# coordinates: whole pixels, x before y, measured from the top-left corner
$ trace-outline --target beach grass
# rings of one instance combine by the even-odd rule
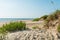
[[[26,23],[21,21],[19,22],[11,22],[8,24],[4,24],[0,29],[0,33],[7,32],[11,32],[21,30],[25,30],[26,28]]]
[[[60,31],[60,25],[58,25],[57,30],[59,33]]]
[[[33,19],[33,21],[39,21],[40,19],[41,18],[37,18]]]

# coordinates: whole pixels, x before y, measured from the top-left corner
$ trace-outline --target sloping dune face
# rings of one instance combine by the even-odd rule
[[[35,30],[29,30],[27,31],[21,31],[13,33],[10,33],[6,35],[6,40],[57,40],[57,36],[54,32],[54,34],[51,34],[53,33],[45,30],[39,30],[41,31]]]

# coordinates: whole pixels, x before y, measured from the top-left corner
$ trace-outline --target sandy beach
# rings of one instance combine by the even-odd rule
[[[44,29],[40,29],[42,30],[28,30],[20,31],[9,33],[6,35],[7,40],[16,40],[14,39],[19,40],[26,40],[24,39],[29,40],[35,39],[38,40],[42,40],[43,37],[45,40],[47,40],[51,39],[52,40],[52,39],[57,40],[56,29],[46,29],[48,30]],[[11,22],[18,22],[22,21],[26,23],[26,27],[30,29],[32,29],[32,27],[36,27],[34,26],[41,28],[44,26],[44,21],[38,21],[26,20],[18,20],[16,21],[12,21],[0,22],[0,26],[2,27],[2,25],[7,23],[7,24]],[[21,34],[21,35],[20,36],[20,34]],[[48,35],[48,36],[47,37],[47,35]],[[53,35],[53,36],[52,37],[52,35]],[[8,38],[7,39],[7,37],[8,37]],[[29,38],[28,39],[28,37],[29,37]],[[50,38],[47,38],[48,37]]]
[[[31,28],[35,26],[42,27],[43,25],[43,21],[38,21],[26,20],[19,20],[15,21],[6,21],[0,22],[0,27],[2,27],[4,23],[5,24],[9,24],[11,22],[18,22],[22,21],[26,23],[26,27]]]

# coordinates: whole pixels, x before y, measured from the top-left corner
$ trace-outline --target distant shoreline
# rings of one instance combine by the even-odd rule
[[[39,21],[38,22],[36,21],[31,21],[34,19],[29,19],[31,20],[17,20],[5,21],[0,21],[0,27],[2,27],[4,23],[5,24],[9,24],[11,22],[17,22],[21,21],[25,22],[27,27],[32,28],[34,26],[41,24],[43,22]]]
[[[0,27],[2,27],[2,25],[7,23],[7,24],[11,22],[18,22],[16,21],[20,22],[18,21],[28,22],[33,20],[33,18],[0,18]]]
[[[2,22],[13,21],[24,20],[33,20],[35,18],[0,18],[0,22]]]

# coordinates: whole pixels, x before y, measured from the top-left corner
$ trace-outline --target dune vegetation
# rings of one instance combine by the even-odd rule
[[[60,10],[56,10],[56,11],[49,15],[45,15],[39,18],[36,18],[32,20],[34,21],[38,21],[42,19],[45,20],[54,20],[58,19],[58,18],[60,14]]]
[[[39,21],[40,19],[41,18],[37,18],[33,19],[33,21]]]
[[[51,20],[53,24],[53,20],[54,21],[58,20],[59,21],[58,24],[59,24],[57,28],[57,31],[60,32],[60,23],[59,25],[60,21],[59,22],[60,18],[60,10],[57,10],[55,11],[49,15],[45,15],[39,18],[34,19],[33,21],[38,21],[42,19],[45,23],[46,26],[43,27],[48,27],[49,28],[51,24]]]
[[[9,32],[17,31],[21,30],[25,30],[26,28],[26,23],[21,21],[19,22],[11,22],[8,24],[4,24],[0,29],[0,33]]]
[[[60,31],[60,25],[58,25],[57,30],[59,33]]]
[[[42,16],[43,17],[33,19],[33,21],[38,21],[42,19],[45,20],[48,16],[49,15],[46,15]]]

